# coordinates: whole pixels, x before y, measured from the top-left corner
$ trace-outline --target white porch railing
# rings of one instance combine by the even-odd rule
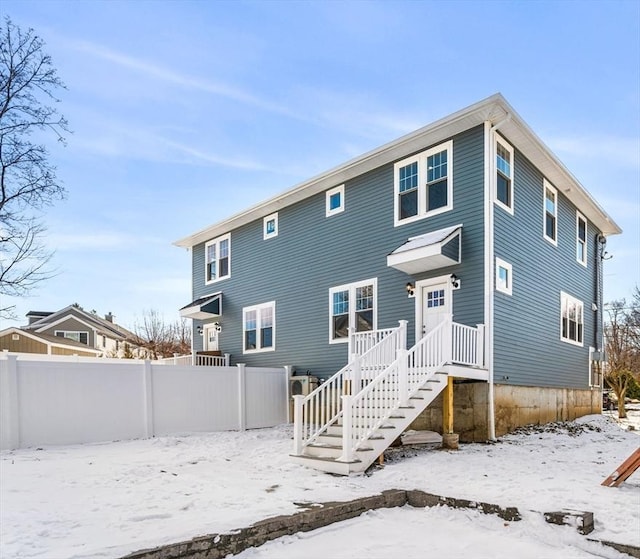
[[[478,324],[476,328],[452,322],[452,355],[451,359],[452,363],[470,366],[484,367],[484,324]]]
[[[173,357],[164,358],[153,362],[155,363],[169,365],[189,365],[202,366],[225,367],[230,366],[230,354],[227,353],[222,356],[200,355],[196,354],[190,355],[176,355]]]
[[[354,458],[355,450],[400,406],[408,405],[409,398],[432,376],[446,363],[451,361],[451,345],[452,320],[450,314],[409,350],[400,349],[396,360],[356,395],[343,395],[342,455],[338,461],[351,462]]]
[[[378,339],[377,343],[360,355],[352,353],[350,362],[333,376],[304,398],[294,396],[294,453],[300,455],[304,447],[312,443],[338,419],[342,412],[342,401],[345,394],[358,392],[364,381],[370,381],[378,371],[382,372],[395,358],[398,350],[406,348],[406,337],[407,321],[401,320],[397,328],[378,331],[369,338],[359,337],[362,343],[356,342],[355,347],[364,348],[371,340]],[[350,338],[349,348],[354,348]]]

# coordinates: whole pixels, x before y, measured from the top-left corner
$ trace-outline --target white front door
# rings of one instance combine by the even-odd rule
[[[450,282],[446,281],[437,283],[429,283],[427,279],[424,284],[418,286],[418,295],[416,302],[419,307],[419,318],[418,323],[420,330],[416,333],[419,339],[439,324],[440,324],[446,315],[452,312],[451,298],[452,294]]]
[[[218,351],[218,330],[214,324],[205,324],[204,327],[204,351]]]

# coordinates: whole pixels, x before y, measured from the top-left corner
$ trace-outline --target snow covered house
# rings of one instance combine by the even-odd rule
[[[224,351],[248,365],[292,365],[297,372],[324,381],[309,395],[296,397],[295,456],[309,465],[341,473],[362,470],[409,425],[459,433],[462,440],[485,440],[521,425],[576,417],[601,410],[600,380],[596,374],[602,339],[602,257],[607,237],[622,231],[499,93],[302,183],[281,194],[174,243],[192,250],[193,300],[180,314],[194,319],[193,351]]]

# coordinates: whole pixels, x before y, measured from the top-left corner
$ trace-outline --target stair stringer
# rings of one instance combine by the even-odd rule
[[[343,475],[363,472],[386,450],[437,397],[446,386],[448,376],[446,372],[436,372],[410,396],[408,406],[396,406],[378,428],[374,430],[368,438],[356,448],[353,461],[347,462],[338,460],[342,453],[342,422],[341,418],[327,429],[317,440],[314,444],[307,446],[302,455],[291,455],[293,461],[302,465],[326,472]]]

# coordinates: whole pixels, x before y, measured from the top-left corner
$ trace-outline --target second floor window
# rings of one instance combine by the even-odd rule
[[[84,331],[61,331],[55,330],[55,336],[64,338],[72,340],[83,344],[88,345],[88,332]]]
[[[495,198],[496,202],[509,212],[513,214],[513,148],[505,142],[498,138],[495,145],[496,147],[496,159],[495,163],[496,167],[495,171],[496,175],[496,185]]]
[[[576,258],[579,263],[586,266],[587,262],[587,223],[585,218],[581,214],[577,213],[576,224]]]
[[[396,163],[394,167],[395,181],[395,217],[394,221],[396,225],[410,222],[450,210],[453,206],[452,160],[453,142],[449,141],[421,153]]]
[[[544,186],[545,197],[544,198],[544,237],[554,244],[557,244],[557,192],[555,188],[545,181]]]
[[[206,283],[211,283],[225,278],[230,277],[230,235],[224,235],[205,244],[205,269],[206,267],[205,277]]]

